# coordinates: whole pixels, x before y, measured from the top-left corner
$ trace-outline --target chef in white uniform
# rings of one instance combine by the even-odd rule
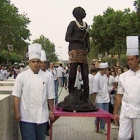
[[[97,70],[95,69],[90,69],[90,74],[88,75],[89,79],[89,97],[90,101],[94,104],[93,99],[93,97],[94,99],[93,94],[94,80],[95,76],[97,72]]]
[[[120,123],[119,136],[119,140],[129,140],[131,139],[132,129],[134,132],[134,140],[140,140],[140,76],[139,57],[139,45],[138,36],[128,36],[127,39],[127,61],[130,68],[128,71],[120,75],[118,83],[118,94],[116,95],[114,113],[114,119],[117,120],[119,119]],[[121,104],[122,104],[120,116],[120,119],[118,114]]]
[[[95,103],[96,101],[97,106],[102,109],[108,112],[109,112],[109,103],[110,101],[108,89],[108,79],[106,75],[106,69],[108,68],[108,64],[106,63],[100,63],[99,66],[99,70],[97,74],[96,74],[94,79],[93,94],[94,92],[93,97],[93,103]],[[105,121],[102,119],[101,118],[100,125],[100,133],[102,133],[106,134],[105,125]],[[96,122],[95,123],[96,125]]]
[[[28,46],[29,61],[30,69],[27,70],[23,72],[18,75],[15,81],[14,88],[12,94],[14,97],[14,104],[15,118],[18,123],[19,121],[21,131],[22,139],[23,140],[45,140],[46,124],[46,123],[49,119],[49,116],[52,120],[54,119],[53,108],[53,100],[55,96],[53,88],[54,84],[52,77],[41,70],[40,69],[41,46],[41,45],[36,43]],[[50,108],[50,113],[48,109],[48,108],[48,104]],[[47,98],[48,99],[48,103],[47,105]]]

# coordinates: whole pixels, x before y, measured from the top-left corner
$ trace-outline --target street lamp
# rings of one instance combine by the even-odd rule
[[[9,53],[11,52],[8,52],[13,50],[13,45],[12,44],[8,44],[7,47],[8,48],[7,51],[7,64],[9,64]]]

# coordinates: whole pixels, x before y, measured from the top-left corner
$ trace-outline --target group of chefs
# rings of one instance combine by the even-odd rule
[[[19,122],[22,138],[24,140],[45,140],[45,134],[48,120],[54,120],[54,114],[53,109],[55,96],[54,85],[54,81],[53,77],[51,73],[46,71],[45,67],[46,59],[45,51],[41,50],[41,45],[36,43],[28,46],[29,61],[30,69],[27,70],[21,73],[17,76],[12,94],[14,97],[14,104],[15,118],[17,122]],[[118,140],[131,140],[132,131],[134,134],[134,140],[140,140],[140,132],[139,134],[140,126],[140,82],[139,49],[139,45],[138,36],[127,36],[127,61],[130,68],[127,72],[125,72],[119,76],[117,93],[115,99],[115,103],[113,115],[114,115],[114,120],[120,122],[119,133]],[[108,94],[103,96],[100,90],[101,90],[98,84],[103,78],[102,76],[104,73],[103,69],[107,68],[106,64],[100,64],[100,72],[96,77],[96,83],[94,89],[94,94],[93,99],[96,104],[100,107],[102,107],[101,101],[106,99],[106,103],[110,102],[108,101]],[[104,108],[108,107],[108,103],[104,107]],[[102,95],[102,99],[101,98]]]

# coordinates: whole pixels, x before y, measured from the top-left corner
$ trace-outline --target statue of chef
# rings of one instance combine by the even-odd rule
[[[28,46],[29,61],[30,69],[27,70],[19,74],[16,79],[12,94],[14,97],[14,104],[15,118],[17,122],[19,122],[22,138],[22,140],[45,140],[46,124],[46,123],[49,119],[54,120],[53,107],[55,95],[53,88],[54,84],[54,82],[51,76],[52,75],[48,75],[40,69],[41,48],[41,45],[36,43]],[[49,112],[48,108],[48,104],[49,104],[50,110]],[[48,103],[47,105],[47,101],[48,99]]]
[[[132,130],[134,133],[134,139],[136,140],[140,140],[140,75],[139,56],[139,45],[138,36],[127,36],[127,60],[128,64],[130,68],[128,71],[120,75],[118,83],[118,94],[116,95],[115,102],[114,115],[114,119],[117,120],[119,119],[120,123],[119,134],[119,140],[130,140],[131,138]],[[120,107],[121,107],[120,117],[119,115],[118,115]]]

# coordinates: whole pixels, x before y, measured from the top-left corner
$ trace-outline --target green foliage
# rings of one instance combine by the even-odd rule
[[[121,66],[125,67],[123,66],[127,65],[127,60],[126,55],[121,55]]]
[[[109,58],[104,58],[103,57],[102,62],[108,62],[109,66],[111,66],[116,65],[117,61],[117,59],[115,58],[107,57]]]
[[[109,7],[103,14],[104,15],[100,15],[94,16],[93,21],[92,28],[90,32],[90,35],[93,41],[94,47],[93,49],[96,48],[98,54],[103,54],[104,56],[105,52],[106,52],[111,55],[115,55],[114,54],[118,55],[119,63],[120,65],[121,61],[121,54],[125,54],[126,52],[126,36],[134,35],[138,35],[140,34],[139,25],[139,16],[137,12],[131,12],[129,8],[125,9],[123,10],[125,11],[119,11],[121,10],[116,11],[113,9]],[[93,56],[95,53],[94,51]],[[138,7],[137,8],[139,11]]]
[[[9,61],[13,64],[15,62],[20,62],[20,57],[22,56],[15,53],[16,52],[11,52],[9,57]],[[2,64],[6,64],[7,62],[7,52],[4,50],[0,52],[0,63]]]
[[[14,51],[23,55],[24,50],[27,48],[27,44],[26,41],[29,40],[30,32],[27,26],[30,22],[29,18],[25,17],[27,16],[25,13],[21,14],[19,14],[18,9],[14,5],[9,2],[9,0],[0,0],[0,51],[5,50],[7,51],[7,44],[12,44],[14,48]]]
[[[54,43],[50,42],[50,40],[44,36],[42,35],[37,39],[33,40],[33,43],[37,43],[42,44],[42,48],[45,50],[46,54],[46,55],[48,62],[54,62],[58,61],[58,58],[56,54],[55,53],[55,47]]]

